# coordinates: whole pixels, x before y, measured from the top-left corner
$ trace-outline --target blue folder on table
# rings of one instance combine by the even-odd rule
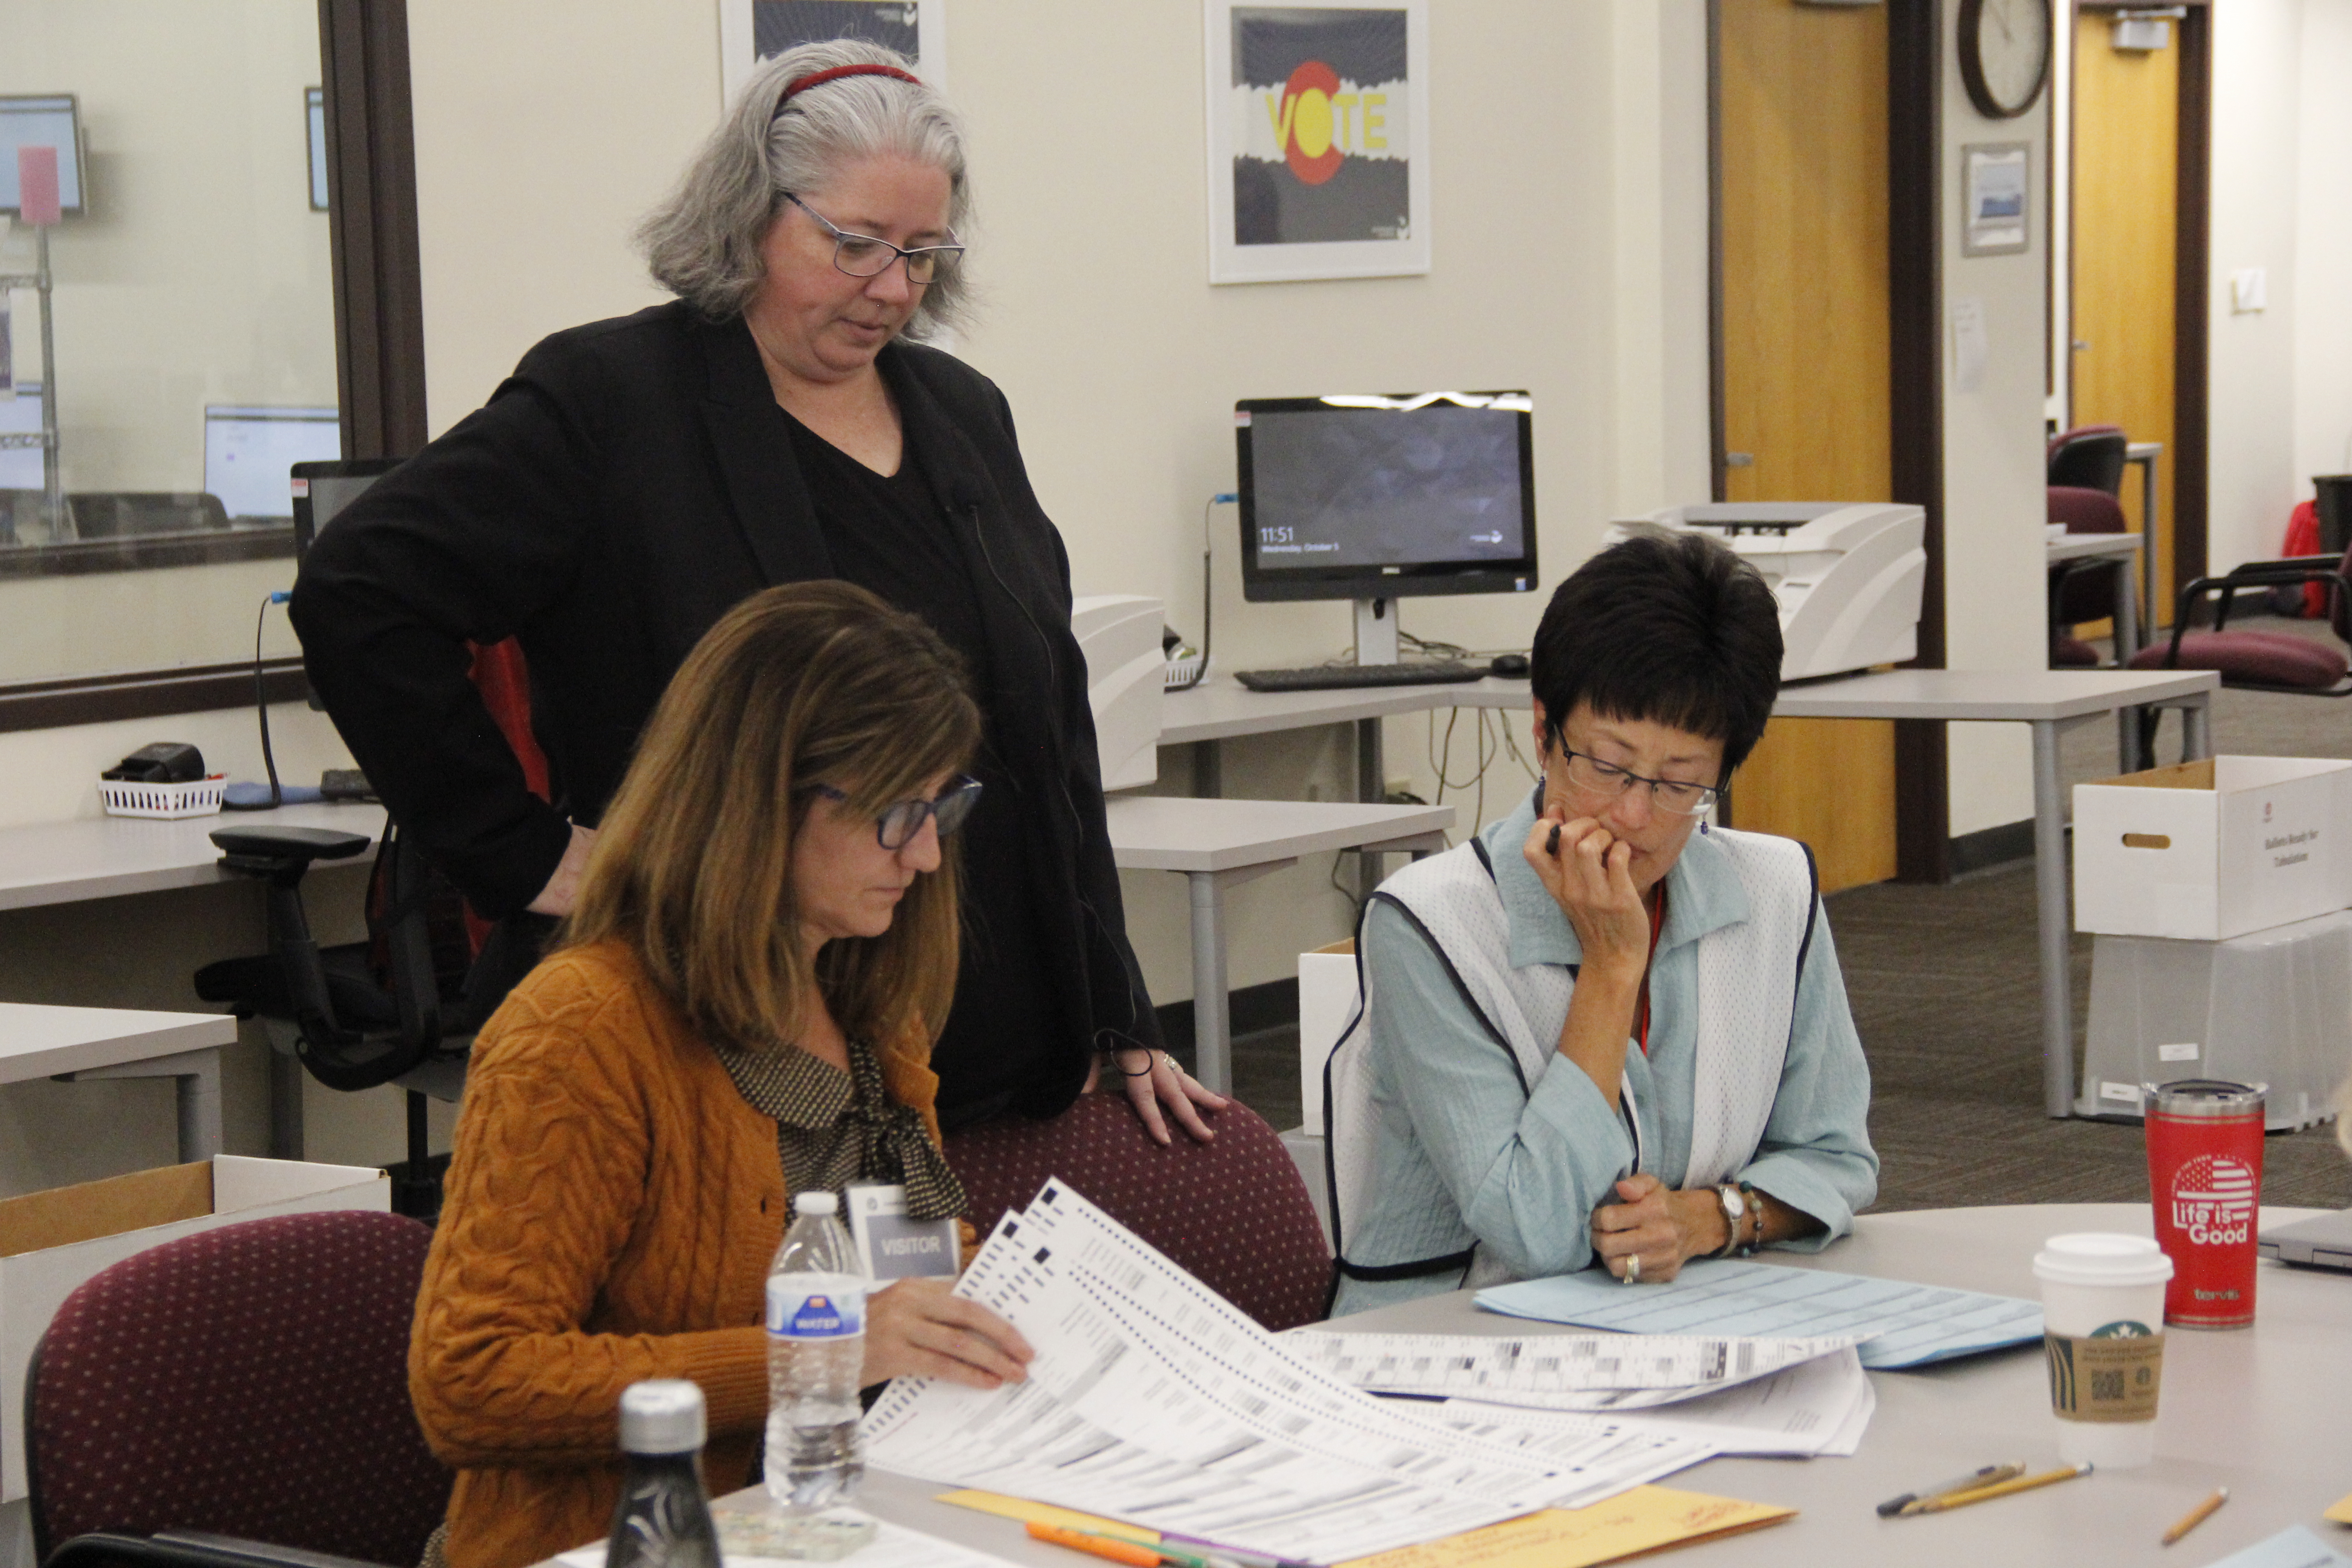
[[[1740,1260],[1701,1259],[1685,1263],[1675,1279],[1666,1284],[1629,1287],[1600,1269],[1489,1288],[1475,1294],[1478,1307],[1506,1315],[1622,1332],[1723,1336],[1800,1336],[1849,1334],[1867,1336],[1858,1349],[1864,1366],[1879,1370],[1909,1367],[2041,1340],[2043,1331],[2042,1310],[2037,1302],[1959,1289]]]

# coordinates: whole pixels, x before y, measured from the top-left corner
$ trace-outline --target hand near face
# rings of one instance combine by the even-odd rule
[[[1008,1382],[1024,1382],[1034,1352],[1016,1329],[983,1307],[951,1294],[951,1281],[928,1278],[901,1279],[869,1297],[862,1384],[868,1385],[899,1375],[935,1377],[991,1392]]]
[[[1633,849],[1593,817],[1568,818],[1565,806],[1549,803],[1532,826],[1522,854],[1576,931],[1585,963],[1638,975],[1647,965],[1650,942],[1649,914],[1630,874]]]

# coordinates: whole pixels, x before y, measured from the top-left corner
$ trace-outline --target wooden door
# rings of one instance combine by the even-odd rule
[[[2157,622],[2165,626],[2172,620],[2174,476],[2180,453],[2176,436],[2176,294],[2181,53],[2179,27],[2161,50],[2117,51],[2112,44],[2113,13],[2085,10],[2075,18],[2072,200],[2073,231],[2071,423],[2120,425],[2133,441],[2164,442],[2158,496]],[[2121,499],[2132,529],[2143,527],[2141,469],[2127,468]]]
[[[1721,431],[1726,500],[1875,500],[1892,499],[1888,231],[1886,8],[1801,6],[1793,0],[1718,0],[1716,16]],[[1776,720],[1735,781],[1731,807],[1738,826],[1802,838],[1813,847],[1825,891],[1895,875],[1894,725],[1885,721]]]

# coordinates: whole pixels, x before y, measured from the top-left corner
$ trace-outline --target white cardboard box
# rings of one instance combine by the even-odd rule
[[[1357,963],[1352,938],[1299,955],[1298,1010],[1302,1131],[1318,1139],[1324,1135],[1324,1068],[1328,1058],[1356,1010],[1358,998]]]
[[[12,1503],[26,1495],[23,1423],[26,1375],[32,1353],[59,1307],[77,1287],[105,1268],[151,1247],[223,1225],[281,1215],[342,1209],[390,1211],[390,1182],[380,1169],[220,1155],[210,1161],[161,1168],[0,1201],[0,1499]]]
[[[2352,854],[2347,854],[2346,827],[2352,819],[2352,763],[2332,760],[2223,756],[2075,786],[2074,824],[2075,929],[2084,932],[2218,941],[2324,914],[2352,905]]]

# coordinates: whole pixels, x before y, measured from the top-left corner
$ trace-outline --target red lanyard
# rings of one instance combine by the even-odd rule
[[[1649,957],[1645,969],[1640,995],[1638,1041],[1643,1055],[1647,1055],[1647,1039],[1650,1024],[1650,969],[1654,964],[1666,905],[1665,885],[1661,880],[1655,905],[1651,912],[1651,926]]]

